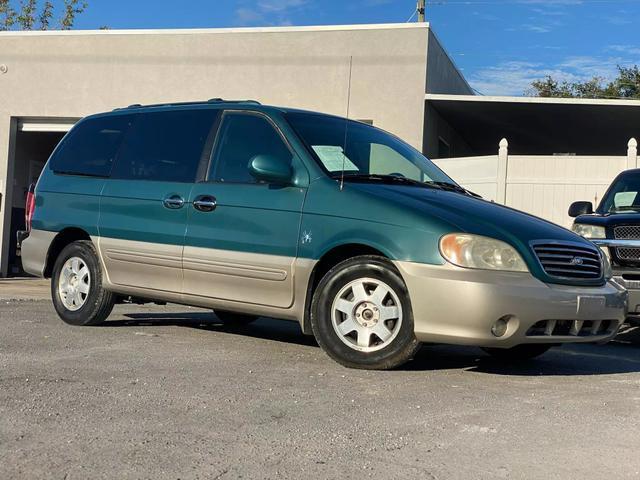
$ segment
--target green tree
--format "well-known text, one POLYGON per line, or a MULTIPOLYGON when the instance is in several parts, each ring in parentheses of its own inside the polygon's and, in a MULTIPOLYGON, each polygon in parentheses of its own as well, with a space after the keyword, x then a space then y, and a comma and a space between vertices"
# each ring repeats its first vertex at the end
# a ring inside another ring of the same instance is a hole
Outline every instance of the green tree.
POLYGON ((545 97, 568 98, 607 98, 640 99, 640 68, 636 65, 631 67, 618 66, 618 76, 609 82, 602 78, 597 76, 585 81, 577 82, 558 81, 551 76, 547 76, 543 79, 532 82, 530 89, 525 94, 532 96, 545 97))
POLYGON ((63 0, 59 1, 51 0, 0 0, 0 31, 13 30, 48 30, 52 28, 56 10, 60 10, 60 14, 56 26, 61 29, 67 30, 72 28, 77 17, 83 13, 87 7, 87 2, 84 0, 63 0))

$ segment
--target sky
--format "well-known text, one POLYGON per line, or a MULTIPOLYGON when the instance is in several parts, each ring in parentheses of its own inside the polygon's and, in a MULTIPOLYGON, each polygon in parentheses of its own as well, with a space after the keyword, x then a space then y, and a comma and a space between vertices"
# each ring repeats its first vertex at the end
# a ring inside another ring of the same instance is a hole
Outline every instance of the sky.
MULTIPOLYGON (((487 95, 523 95, 533 80, 550 75, 562 80, 575 81, 587 79, 596 75, 607 79, 615 75, 617 65, 640 65, 640 36, 637 31, 640 18, 640 0, 427 0, 427 18, 437 36, 470 83, 479 93, 487 95)), ((88 0, 89 8, 78 20, 75 28, 90 29, 107 26, 113 29, 128 28, 187 28, 378 23, 406 22, 415 10, 415 0, 88 0)))

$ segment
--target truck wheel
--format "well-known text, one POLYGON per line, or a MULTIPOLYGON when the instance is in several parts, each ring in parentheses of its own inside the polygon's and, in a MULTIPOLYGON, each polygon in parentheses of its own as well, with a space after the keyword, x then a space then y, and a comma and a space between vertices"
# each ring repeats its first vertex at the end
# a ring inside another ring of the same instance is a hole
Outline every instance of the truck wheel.
POLYGON ((360 256, 345 261, 332 268, 323 278, 314 293, 311 310, 311 324, 315 338, 324 351, 333 359, 344 366, 352 368, 385 370, 400 366, 412 358, 420 346, 415 336, 412 310, 408 292, 403 280, 390 261, 380 256, 360 256))
POLYGON ((219 320, 225 325, 233 326, 234 325, 238 326, 247 325, 260 318, 256 316, 227 311, 221 310, 215 310, 214 313, 219 320))
POLYGON ((502 360, 515 362, 529 360, 544 354, 555 345, 539 344, 523 344, 507 349, 493 348, 483 348, 484 351, 493 357, 502 360))
POLYGON ((62 320, 69 324, 79 326, 94 326, 103 323, 111 312, 115 303, 115 295, 102 287, 102 270, 94 246, 90 241, 75 241, 64 248, 56 260, 52 273, 51 290, 54 307, 62 320))

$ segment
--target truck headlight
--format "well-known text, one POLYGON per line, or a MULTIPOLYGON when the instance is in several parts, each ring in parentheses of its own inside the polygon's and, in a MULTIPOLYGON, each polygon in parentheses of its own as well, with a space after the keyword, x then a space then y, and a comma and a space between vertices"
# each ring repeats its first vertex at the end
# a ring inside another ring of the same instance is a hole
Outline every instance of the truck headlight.
POLYGON ((521 272, 527 272, 528 268, 520 255, 513 247, 502 241, 482 236, 469 234, 454 233, 443 236, 440 241, 440 250, 443 257, 449 262, 455 265, 466 268, 521 272))
POLYGON ((584 224, 574 223, 572 227, 572 231, 585 238, 592 239, 602 239, 606 238, 605 228, 601 226, 590 225, 584 224))

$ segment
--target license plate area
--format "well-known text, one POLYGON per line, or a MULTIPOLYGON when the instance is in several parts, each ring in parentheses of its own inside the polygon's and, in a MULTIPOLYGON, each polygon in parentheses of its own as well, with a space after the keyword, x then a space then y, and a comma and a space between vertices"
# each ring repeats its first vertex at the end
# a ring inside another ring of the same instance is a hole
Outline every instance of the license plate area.
POLYGON ((606 301, 604 296, 577 296, 577 316, 579 320, 592 320, 597 319, 601 316, 606 305, 606 301))

